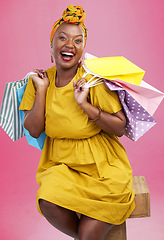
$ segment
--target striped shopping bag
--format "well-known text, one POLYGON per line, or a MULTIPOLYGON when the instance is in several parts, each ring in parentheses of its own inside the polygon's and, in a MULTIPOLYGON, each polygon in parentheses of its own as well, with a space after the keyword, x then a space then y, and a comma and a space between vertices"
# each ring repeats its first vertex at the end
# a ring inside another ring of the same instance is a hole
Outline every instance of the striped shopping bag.
POLYGON ((1 106, 0 115, 0 125, 10 138, 14 141, 23 137, 24 136, 25 136, 23 128, 21 121, 19 109, 18 105, 17 98, 16 90, 20 88, 27 83, 29 79, 29 75, 26 76, 26 77, 21 80, 13 82, 7 83, 6 84, 4 93, 1 106))
MULTIPOLYGON (((43 148, 46 136, 46 133, 44 132, 40 133, 42 134, 37 138, 32 137, 29 133, 28 130, 23 127, 25 135, 27 140, 28 144, 37 148, 38 149, 42 150, 43 148)), ((23 86, 16 90, 17 95, 18 107, 20 106, 25 89, 27 84, 24 84, 23 86)), ((22 126, 23 126, 24 112, 25 111, 19 110, 21 120, 22 124, 22 126)))

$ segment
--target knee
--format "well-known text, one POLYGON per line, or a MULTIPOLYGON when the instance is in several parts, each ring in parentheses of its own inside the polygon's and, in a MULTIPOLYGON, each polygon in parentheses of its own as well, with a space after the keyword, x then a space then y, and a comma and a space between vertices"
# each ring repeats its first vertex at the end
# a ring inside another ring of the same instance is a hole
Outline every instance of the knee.
POLYGON ((79 226, 78 235, 79 239, 82 240, 103 240, 108 232, 112 227, 112 224, 109 224, 103 223, 103 226, 101 223, 103 222, 100 222, 100 224, 94 224, 94 223, 92 224, 84 223, 79 226))
POLYGON ((40 199, 39 202, 39 204, 41 211, 43 214, 43 215, 47 214, 45 215, 52 215, 52 214, 57 206, 54 204, 52 204, 52 203, 42 199, 40 199))
POLYGON ((81 228, 83 229, 79 229, 78 236, 80 240, 92 240, 101 239, 98 235, 95 230, 86 228, 81 228))

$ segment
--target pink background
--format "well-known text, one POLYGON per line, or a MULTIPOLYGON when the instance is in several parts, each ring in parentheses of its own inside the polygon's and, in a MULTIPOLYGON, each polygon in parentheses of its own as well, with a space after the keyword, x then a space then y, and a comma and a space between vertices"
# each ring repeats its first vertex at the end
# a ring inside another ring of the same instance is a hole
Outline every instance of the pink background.
MULTIPOLYGON (((54 21, 61 17, 62 12, 69 4, 82 5, 86 12, 86 23, 88 30, 88 39, 85 52, 88 52, 99 57, 112 56, 124 56, 145 70, 146 72, 144 80, 164 92, 163 70, 164 44, 164 0, 139 0, 135 1, 127 0, 76 1, 62 0, 6 0, 4 1, 0 0, 0 29, 1 33, 0 56, 1 71, 0 90, 0 101, 1 103, 5 84, 6 82, 15 81, 21 79, 31 70, 35 68, 41 68, 45 69, 52 66, 49 54, 50 50, 49 41, 49 35, 54 21)), ((38 187, 35 180, 35 175, 41 152, 27 144, 25 138, 12 142, 2 129, 0 129, 1 157, 0 190, 1 194, 0 201, 0 239, 5 240, 39 240, 70 239, 70 238, 56 230, 47 223, 44 218, 40 216, 36 209, 35 196, 38 187)), ((133 169, 134 175, 142 175, 146 178, 149 188, 151 196, 151 218, 131 219, 127 221, 128 229, 128 239, 139 240, 145 240, 164 239, 164 210, 163 206, 164 198, 163 183, 164 185, 163 160, 164 152, 163 135, 164 103, 163 101, 154 116, 158 124, 154 127, 143 137, 135 143, 125 137, 121 139, 127 151, 133 169)))

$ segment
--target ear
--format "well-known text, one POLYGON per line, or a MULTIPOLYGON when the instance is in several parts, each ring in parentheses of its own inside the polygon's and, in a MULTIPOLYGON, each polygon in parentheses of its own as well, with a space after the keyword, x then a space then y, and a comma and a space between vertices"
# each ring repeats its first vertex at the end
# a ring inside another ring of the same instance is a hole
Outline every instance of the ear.
POLYGON ((78 62, 78 67, 81 67, 83 63, 83 59, 84 61, 83 57, 81 57, 78 62))
POLYGON ((54 61, 52 51, 51 49, 50 51, 51 63, 55 62, 54 61))

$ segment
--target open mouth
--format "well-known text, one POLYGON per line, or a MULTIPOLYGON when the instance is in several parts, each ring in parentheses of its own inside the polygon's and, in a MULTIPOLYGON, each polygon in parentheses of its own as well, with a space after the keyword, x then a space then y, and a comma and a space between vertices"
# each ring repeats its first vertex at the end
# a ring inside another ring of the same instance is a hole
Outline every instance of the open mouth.
POLYGON ((61 52, 61 56, 64 61, 69 61, 73 59, 74 55, 73 53, 69 52, 61 52))

